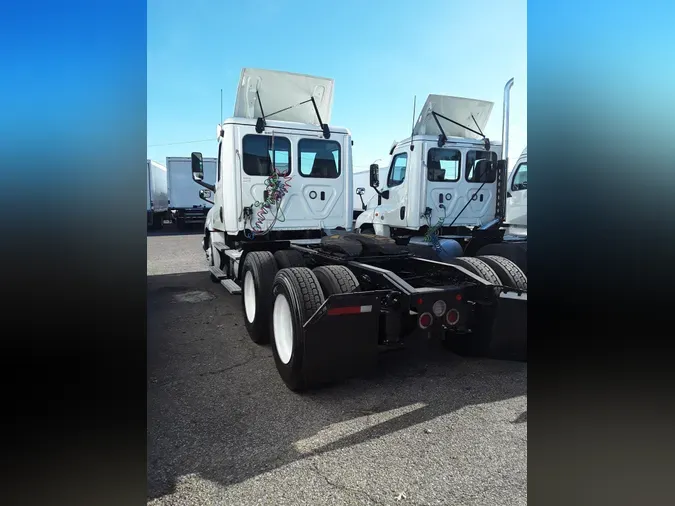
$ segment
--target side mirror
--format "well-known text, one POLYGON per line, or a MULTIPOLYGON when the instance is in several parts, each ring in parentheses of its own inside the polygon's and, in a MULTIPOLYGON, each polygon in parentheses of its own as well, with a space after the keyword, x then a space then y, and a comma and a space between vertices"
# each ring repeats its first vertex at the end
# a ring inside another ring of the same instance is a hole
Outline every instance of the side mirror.
POLYGON ((495 175, 496 165, 490 160, 482 159, 476 161, 474 167, 476 182, 484 183, 488 183, 494 181, 496 174, 495 175))
POLYGON ((211 204, 214 202, 208 199, 211 199, 213 194, 211 190, 207 190, 203 189, 199 191, 199 198, 211 204))
POLYGON ((365 192, 365 188, 361 187, 358 187, 356 190, 356 194, 360 196, 364 194, 365 192))
POLYGON ((192 152, 191 157, 192 177, 195 182, 199 182, 203 180, 204 176, 203 163, 203 158, 201 153, 197 152, 192 152))
POLYGON ((375 188, 379 187, 380 182, 379 181, 379 168, 378 164, 371 164, 370 167, 370 187, 375 188))

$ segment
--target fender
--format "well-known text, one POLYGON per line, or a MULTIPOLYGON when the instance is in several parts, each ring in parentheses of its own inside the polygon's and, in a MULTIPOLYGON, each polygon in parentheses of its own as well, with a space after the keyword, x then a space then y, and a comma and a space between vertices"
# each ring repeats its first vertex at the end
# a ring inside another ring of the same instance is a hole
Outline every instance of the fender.
POLYGON ((211 232, 213 231, 213 227, 214 215, 216 208, 214 205, 207 213, 205 221, 205 229, 210 231, 211 232))
POLYGON ((362 212, 357 218, 355 222, 354 228, 356 229, 360 228, 363 224, 374 224, 374 217, 375 209, 368 209, 362 212))

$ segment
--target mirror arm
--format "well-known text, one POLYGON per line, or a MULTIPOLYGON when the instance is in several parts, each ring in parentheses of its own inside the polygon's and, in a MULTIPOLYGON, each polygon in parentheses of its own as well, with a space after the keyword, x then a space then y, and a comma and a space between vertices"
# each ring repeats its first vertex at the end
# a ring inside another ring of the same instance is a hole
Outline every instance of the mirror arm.
POLYGON ((193 178, 193 179, 196 183, 209 190, 215 193, 216 189, 216 186, 205 182, 203 181, 197 180, 193 178))
POLYGON ((362 204, 362 209, 363 211, 367 210, 367 207, 365 203, 361 194, 359 194, 360 199, 362 204))

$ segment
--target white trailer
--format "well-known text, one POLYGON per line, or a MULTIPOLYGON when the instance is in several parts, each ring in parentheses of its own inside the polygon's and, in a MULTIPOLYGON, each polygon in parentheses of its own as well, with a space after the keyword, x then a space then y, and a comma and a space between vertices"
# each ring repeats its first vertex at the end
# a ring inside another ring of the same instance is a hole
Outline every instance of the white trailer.
MULTIPOLYGON (((166 157, 166 164, 168 179, 168 186, 169 206, 174 220, 180 229, 186 224, 197 223, 204 223, 208 212, 211 206, 198 196, 200 187, 192 178, 191 163, 191 157, 166 157)), ((217 176, 217 158, 203 158, 204 183, 215 184, 217 176)))
POLYGON ((147 159, 146 170, 146 206, 147 222, 148 226, 154 229, 159 229, 163 227, 163 221, 169 217, 167 178, 167 168, 157 162, 147 159))

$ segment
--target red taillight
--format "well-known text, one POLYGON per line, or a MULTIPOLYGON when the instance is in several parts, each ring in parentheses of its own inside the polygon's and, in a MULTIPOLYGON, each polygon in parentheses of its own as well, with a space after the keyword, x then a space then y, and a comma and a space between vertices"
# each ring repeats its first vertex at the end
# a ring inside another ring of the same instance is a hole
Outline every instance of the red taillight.
POLYGON ((446 320, 448 324, 453 326, 457 324, 459 320, 460 316, 459 312, 456 309, 452 308, 447 312, 446 316, 446 320))
POLYGON ((462 299, 462 295, 458 293, 455 298, 456 298, 457 301, 461 301, 462 299))
POLYGON ((427 312, 426 312, 422 314, 421 314, 418 321, 420 328, 425 329, 429 327, 430 327, 433 322, 433 318, 431 314, 427 312))

